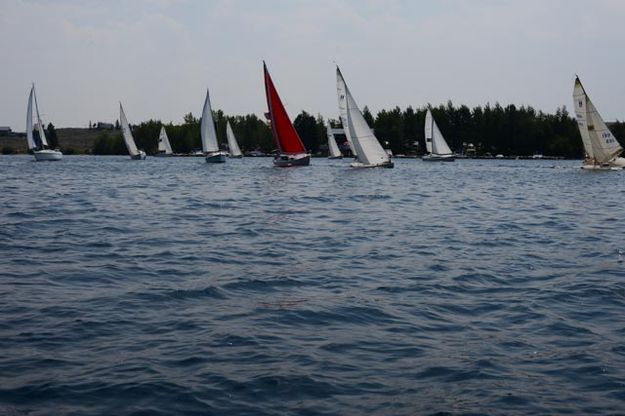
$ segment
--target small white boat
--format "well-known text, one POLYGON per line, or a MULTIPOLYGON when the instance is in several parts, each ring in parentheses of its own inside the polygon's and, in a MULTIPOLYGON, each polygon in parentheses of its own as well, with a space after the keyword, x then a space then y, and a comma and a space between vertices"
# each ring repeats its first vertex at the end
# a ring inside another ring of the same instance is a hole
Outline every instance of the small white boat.
POLYGON ((425 120, 425 141, 428 154, 422 157, 422 161, 433 161, 452 162, 455 160, 455 156, 449 147, 435 121, 430 109, 428 107, 425 120))
POLYGON ((158 142, 158 152, 154 155, 160 157, 169 156, 173 156, 173 151, 170 143, 164 126, 162 126, 160 132, 158 142))
POLYGON ((336 140, 332 131, 332 127, 328 118, 326 129, 327 133, 328 143, 329 154, 328 159, 341 159, 344 157, 338 147, 336 140))
POLYGON ((239 147, 235 136, 229 121, 227 121, 226 129, 226 133, 228 142, 229 152, 229 158, 242 158, 243 155, 239 147))
POLYGON ((36 95, 34 83, 33 82, 29 97, 27 110, 26 129, 26 133, 29 151, 30 149, 32 151, 36 161, 57 161, 62 159, 63 155, 61 151, 57 149, 50 149, 47 141, 43 127, 43 123, 40 116, 36 95), (33 122, 32 118, 33 100, 36 111, 37 119, 37 128, 39 135, 40 144, 38 146, 35 141, 33 133, 33 122))
POLYGON ((131 160, 143 160, 146 158, 146 154, 143 150, 139 150, 136 145, 127 119, 120 101, 120 123, 124 140, 130 156, 131 160))
POLYGON ((582 169, 591 170, 620 170, 625 168, 625 158, 620 157, 623 149, 618 142, 607 126, 594 105, 588 96, 578 77, 576 77, 574 86, 573 95, 576 117, 585 152, 585 157, 582 165, 582 169))
POLYGON ((213 119, 208 88, 207 91, 201 119, 201 133, 202 149, 204 153, 206 162, 209 163, 225 163, 226 161, 227 153, 219 149, 214 121, 213 119))
POLYGON ((339 95, 339 107, 344 99, 347 111, 347 129, 351 138, 356 154, 356 158, 349 166, 356 168, 372 168, 376 167, 393 168, 394 164, 391 159, 390 155, 386 152, 367 123, 362 113, 357 105, 346 84, 338 65, 337 68, 337 91, 339 95))

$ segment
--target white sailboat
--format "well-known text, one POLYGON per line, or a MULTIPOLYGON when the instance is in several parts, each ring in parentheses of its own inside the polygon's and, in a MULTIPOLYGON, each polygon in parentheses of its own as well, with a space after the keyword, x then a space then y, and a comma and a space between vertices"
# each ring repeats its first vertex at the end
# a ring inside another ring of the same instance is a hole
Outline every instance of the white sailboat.
MULTIPOLYGON (((337 67, 337 91, 344 91, 344 99, 346 104, 347 114, 347 126, 356 154, 356 160, 349 165, 355 168, 362 168, 381 167, 392 168, 394 165, 389 154, 383 148, 371 129, 368 125, 362 113, 358 107, 346 84, 338 66, 337 67)), ((339 95, 339 104, 342 99, 339 95)))
POLYGON ((337 66, 337 94, 338 98, 339 114, 340 120, 344 130, 344 133, 353 157, 357 156, 356 150, 354 145, 352 139, 348 125, 347 105, 346 96, 346 85, 337 66))
POLYGON ((134 160, 143 160, 146 158, 146 154, 143 150, 139 150, 136 145, 127 119, 120 101, 120 123, 124 140, 130 156, 134 160))
POLYGON ((201 132, 202 149, 205 155, 206 163, 225 163, 227 154, 219 149, 214 121, 213 119, 208 88, 207 91, 203 109, 200 128, 201 132))
POLYGON ((239 147, 235 136, 229 121, 227 121, 226 130, 227 139, 228 143, 229 151, 229 158, 242 158, 243 155, 239 147))
POLYGON ((598 170, 619 170, 625 168, 625 158, 619 157, 622 153, 623 149, 608 128, 594 105, 586 93, 578 77, 576 77, 574 86, 573 95, 576 117, 585 152, 585 157, 582 165, 582 169, 598 170))
POLYGON ((26 125, 26 133, 29 151, 30 149, 32 151, 36 161, 57 161, 62 159, 63 153, 55 149, 50 149, 44 132, 43 125, 40 115, 36 96, 34 83, 33 82, 28 101, 26 125), (34 102, 37 119, 37 127, 40 141, 40 145, 36 144, 33 134, 33 112, 33 100, 34 102))
POLYGON ((455 157, 445 140, 440 130, 437 125, 429 108, 428 107, 425 120, 425 138, 427 154, 421 158, 425 161, 441 161, 454 162, 455 157))
POLYGON ((160 132, 158 140, 158 153, 154 156, 173 156, 173 151, 170 143, 164 126, 162 126, 160 132))
POLYGON ((326 128, 328 141, 329 154, 328 159, 341 159, 344 157, 338 147, 336 140, 332 131, 332 127, 330 123, 329 119, 328 119, 326 128))

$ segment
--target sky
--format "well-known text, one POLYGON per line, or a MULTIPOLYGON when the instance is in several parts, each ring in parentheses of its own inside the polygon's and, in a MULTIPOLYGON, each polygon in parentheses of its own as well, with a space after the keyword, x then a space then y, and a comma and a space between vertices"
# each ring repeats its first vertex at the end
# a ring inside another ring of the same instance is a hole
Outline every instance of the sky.
POLYGON ((488 103, 528 105, 551 114, 564 104, 571 110, 573 79, 577 73, 605 120, 625 120, 625 24, 625 1, 615 0, 265 0, 0 0, 0 124, 24 132, 27 100, 31 83, 35 81, 42 118, 58 127, 86 127, 90 121, 114 122, 118 117, 120 100, 131 124, 151 119, 180 123, 187 112, 200 116, 206 91, 209 87, 212 107, 231 115, 267 112, 261 64, 265 60, 281 97, 292 118, 302 110, 334 119, 338 113, 334 64, 338 64, 359 107, 368 106, 374 114, 381 109, 453 102, 471 107, 488 103))

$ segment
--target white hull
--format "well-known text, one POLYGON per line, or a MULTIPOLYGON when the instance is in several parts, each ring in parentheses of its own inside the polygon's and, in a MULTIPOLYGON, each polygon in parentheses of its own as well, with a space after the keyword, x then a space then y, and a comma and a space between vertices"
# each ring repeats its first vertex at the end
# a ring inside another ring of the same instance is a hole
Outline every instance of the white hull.
POLYGON ((618 157, 605 164, 595 164, 592 160, 584 162, 581 168, 585 170, 600 170, 604 171, 609 170, 621 170, 625 169, 625 158, 618 157))
POLYGON ((280 154, 274 158, 273 162, 276 167, 281 167, 304 166, 308 166, 310 163, 310 154, 306 154, 302 153, 303 154, 280 154))
POLYGON ((61 151, 49 149, 46 149, 42 150, 34 151, 33 153, 35 157, 36 161, 55 161, 62 160, 63 155, 61 151))
POLYGON ((146 153, 140 150, 138 154, 134 155, 132 155, 129 157, 133 160, 145 160, 146 158, 146 153))
POLYGON ((217 152, 210 152, 206 154, 206 158, 205 159, 207 163, 225 163, 226 161, 226 153, 224 152, 219 151, 217 152))

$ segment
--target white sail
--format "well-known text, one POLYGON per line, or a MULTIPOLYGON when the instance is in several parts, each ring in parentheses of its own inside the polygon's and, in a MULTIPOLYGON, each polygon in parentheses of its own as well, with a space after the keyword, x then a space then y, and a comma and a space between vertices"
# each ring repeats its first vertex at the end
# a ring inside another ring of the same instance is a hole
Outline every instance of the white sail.
POLYGON ((337 66, 337 79, 341 77, 344 87, 347 109, 347 114, 348 128, 351 135, 352 142, 356 151, 358 161, 366 166, 376 166, 390 162, 390 157, 381 145, 371 129, 368 125, 362 113, 358 107, 342 76, 337 66))
POLYGON ((120 123, 123 135, 124 140, 129 153, 131 156, 135 156, 139 154, 139 152, 137 148, 130 129, 129 124, 126 117, 121 102, 120 104, 120 123))
POLYGON ((327 130, 327 134, 329 151, 329 155, 332 157, 341 157, 342 155, 341 151, 339 149, 337 144, 333 133, 332 132, 332 128, 329 120, 328 119, 326 128, 327 130))
POLYGON ((45 133, 43 127, 43 123, 41 119, 38 107, 37 98, 36 93, 34 89, 34 84, 33 86, 33 94, 36 112, 37 118, 37 126, 42 146, 42 148, 44 148, 48 147, 48 143, 46 139, 45 133))
POLYGON ((213 119, 208 88, 207 91, 201 119, 201 129, 202 149, 204 153, 220 151, 219 150, 216 131, 213 119))
POLYGON ((28 102, 26 122, 26 133, 29 150, 35 149, 37 147, 34 140, 33 133, 33 129, 32 110, 34 90, 34 85, 33 85, 30 92, 28 102))
POLYGON ((340 72, 337 67, 337 90, 339 110, 339 115, 350 150, 353 156, 358 156, 352 140, 351 134, 349 130, 348 123, 347 109, 346 92, 346 86, 343 78, 340 72))
POLYGON ((428 154, 432 154, 432 148, 433 126, 433 117, 430 110, 428 109, 426 113, 425 124, 425 140, 426 150, 428 154))
POLYGON ((578 126, 586 155, 584 157, 592 159, 594 156, 592 149, 589 132, 587 126, 587 98, 583 87, 578 78, 576 78, 573 93, 574 105, 578 126))
POLYGON ((158 142, 158 151, 165 154, 172 154, 173 152, 164 126, 162 126, 160 132, 158 142))
POLYGON ((607 164, 621 153, 623 149, 606 125, 596 108, 586 93, 579 79, 576 77, 573 95, 575 103, 575 109, 578 125, 587 157, 594 160, 597 164, 607 164))
POLYGON ((235 136, 230 123, 228 120, 226 128, 226 132, 229 150, 230 155, 234 157, 237 157, 242 155, 241 151, 239 147, 235 136))
POLYGON ((425 133, 426 143, 426 147, 429 153, 436 155, 452 155, 453 153, 447 144, 443 136, 434 119, 430 109, 428 109, 426 114, 425 133), (428 138, 430 144, 428 147, 428 138))

